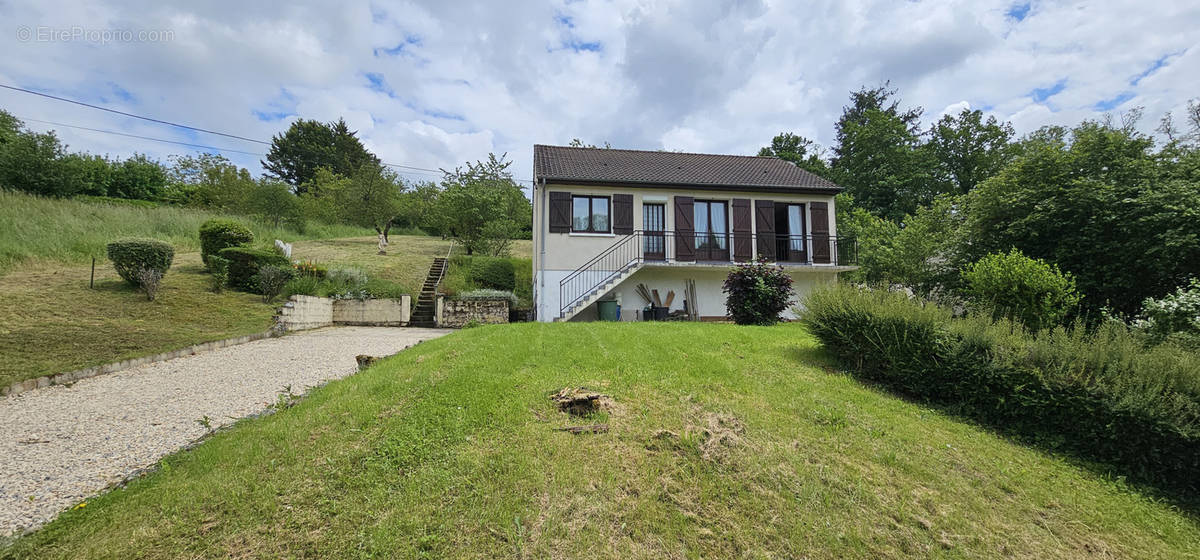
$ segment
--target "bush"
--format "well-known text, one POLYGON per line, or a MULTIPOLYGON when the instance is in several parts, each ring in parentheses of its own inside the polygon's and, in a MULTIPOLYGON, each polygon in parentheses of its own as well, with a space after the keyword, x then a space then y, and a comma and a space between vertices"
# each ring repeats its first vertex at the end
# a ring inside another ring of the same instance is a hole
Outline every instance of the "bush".
POLYGON ((208 264, 211 274, 210 278, 211 286, 211 290, 215 293, 220 293, 227 286, 229 274, 228 275, 229 260, 215 255, 211 255, 208 260, 208 264))
POLYGON ((1147 335, 1153 343, 1160 343, 1169 340, 1200 350, 1200 279, 1192 279, 1187 286, 1181 286, 1173 293, 1158 299, 1148 298, 1144 301, 1140 316, 1133 324, 1134 328, 1147 335))
POLYGON ((791 277, 779 266, 769 266, 762 262, 756 261, 750 263, 740 264, 731 271, 724 282, 723 290, 727 295, 726 306, 729 314, 738 325, 769 325, 777 322, 781 313, 791 304, 793 293, 791 277))
POLYGON ((209 267, 209 258, 218 254, 222 250, 229 247, 245 246, 253 242, 254 236, 250 229, 238 222, 226 219, 212 219, 203 223, 199 230, 202 262, 209 267))
POLYGON ((163 273, 157 270, 148 268, 144 268, 137 271, 135 275, 138 281, 139 288, 145 293, 149 301, 154 301, 159 290, 163 273))
POLYGON ((146 269, 158 271, 161 276, 165 274, 173 262, 174 250, 170 244, 158 240, 133 238, 114 241, 107 245, 107 256, 113 263, 118 274, 131 285, 140 286, 138 275, 140 271, 146 269))
POLYGON ((328 275, 328 270, 326 267, 310 261, 303 261, 295 263, 294 267, 298 276, 310 276, 319 279, 323 279, 328 275))
POLYGON ((268 264, 260 267, 257 275, 256 282, 260 293, 263 297, 263 301, 268 303, 278 296, 284 287, 295 275, 293 268, 268 264))
POLYGON ((954 319, 949 310, 898 293, 842 285, 813 292, 805 301, 804 323, 828 350, 859 375, 915 397, 949 406, 956 412, 1049 447, 1113 465, 1135 479, 1200 498, 1200 480, 1195 476, 1200 466, 1200 356, 1168 344, 1146 349, 1138 337, 1120 324, 1110 322, 1091 332, 1078 325, 1071 329, 1059 327, 1033 335, 1007 318, 973 317, 954 319))
POLYGON ((368 283, 368 277, 366 273, 359 269, 351 267, 333 268, 327 272, 326 278, 331 285, 335 290, 356 290, 361 289, 368 283))
POLYGON ((290 266, 290 261, 281 253, 274 249, 235 246, 222 249, 218 252, 220 257, 227 260, 228 284, 232 288, 252 293, 260 293, 257 283, 257 277, 259 270, 262 266, 269 265, 284 267, 290 266))
POLYGON ((518 306, 519 298, 513 292, 500 290, 486 289, 478 289, 458 294, 454 299, 465 300, 508 300, 513 307, 518 306))
POLYGON ((1080 300, 1080 295, 1076 292, 1075 281, 1069 274, 1065 275, 1054 265, 1024 256, 1019 250, 1014 249, 1008 254, 999 253, 988 255, 963 269, 963 277, 966 283, 965 293, 978 307, 990 309, 994 318, 1005 317, 1021 322, 1029 329, 1035 331, 1061 324, 1064 319, 1075 310, 1080 300))
POLYGON ((326 297, 329 295, 327 282, 312 276, 298 275, 287 282, 282 288, 281 293, 284 298, 289 298, 293 295, 302 295, 322 297, 326 297))
POLYGON ((481 287, 499 290, 512 291, 515 286, 515 273, 513 264, 509 259, 490 257, 474 257, 471 262, 470 275, 472 282, 481 287))

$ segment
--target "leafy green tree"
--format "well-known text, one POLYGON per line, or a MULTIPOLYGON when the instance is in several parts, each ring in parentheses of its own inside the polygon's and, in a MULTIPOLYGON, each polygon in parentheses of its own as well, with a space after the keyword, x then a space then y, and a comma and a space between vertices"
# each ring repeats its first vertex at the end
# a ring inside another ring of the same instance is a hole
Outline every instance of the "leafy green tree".
POLYGON ((1200 183, 1171 177, 1162 168, 1179 164, 1161 161, 1152 151, 1153 141, 1129 127, 1089 121, 1067 131, 1048 128, 1018 142, 1018 157, 968 194, 964 250, 978 256, 1016 248, 1031 257, 1052 262, 1073 275, 1091 310, 1105 305, 1127 315, 1135 313, 1144 299, 1160 296, 1184 283, 1200 266, 1200 183))
POLYGON ((136 154, 118 163, 114 162, 109 187, 108 196, 118 198, 148 200, 159 200, 163 194, 167 183, 167 171, 161 163, 142 154, 136 154))
POLYGON ((235 212, 246 212, 248 198, 257 184, 249 171, 234 164, 219 154, 202 153, 196 156, 185 155, 169 157, 172 164, 168 169, 168 178, 169 184, 167 198, 175 202, 190 204, 212 209, 235 212))
POLYGON ((877 217, 859 208, 852 209, 839 225, 839 234, 854 237, 858 240, 858 256, 859 270, 849 273, 848 277, 862 282, 906 285, 922 296, 933 297, 954 292, 961 284, 959 272, 965 257, 961 250, 962 225, 964 212, 962 200, 958 197, 940 196, 929 206, 919 208, 916 214, 904 217, 902 224, 877 217))
POLYGON ((4 110, 0 110, 0 146, 12 140, 20 133, 24 126, 24 123, 11 114, 4 110))
POLYGON ((438 198, 437 213, 439 222, 446 228, 446 232, 458 238, 463 244, 469 254, 496 244, 492 236, 509 234, 513 229, 524 230, 532 228, 532 204, 515 181, 509 169, 512 163, 504 155, 489 154, 488 160, 469 163, 452 171, 444 170, 443 189, 438 198), (487 225, 495 221, 508 222, 516 226, 487 225))
POLYGON ((387 239, 395 217, 401 212, 400 203, 404 185, 394 171, 377 163, 369 162, 364 164, 350 177, 348 182, 338 185, 338 192, 334 196, 343 220, 349 223, 371 228, 387 239))
POLYGON ((82 186, 79 180, 80 168, 66 159, 66 151, 54 132, 38 133, 26 130, 22 130, 7 136, 0 148, 0 186, 44 196, 67 197, 79 194, 82 186))
POLYGON ((758 153, 759 156, 773 156, 790 162, 803 169, 825 178, 830 178, 832 174, 829 165, 824 158, 824 150, 815 142, 802 136, 787 132, 782 132, 773 138, 770 146, 762 147, 758 153))
MULTIPOLYGON (((297 194, 304 194, 319 168, 323 167, 344 177, 350 177, 366 164, 380 165, 379 159, 365 148, 354 132, 349 130, 344 120, 327 123, 312 120, 299 120, 293 123, 286 132, 274 136, 271 147, 266 160, 261 162, 268 176, 281 180, 291 185, 297 194)), ((317 197, 322 193, 311 193, 317 197)))
POLYGON ((921 149, 919 131, 922 108, 901 109, 894 90, 886 84, 872 89, 864 88, 851 94, 851 104, 843 108, 843 113, 835 125, 837 144, 833 147, 832 179, 847 190, 859 206, 877 216, 897 221, 916 211, 917 207, 930 202, 936 193, 931 172, 933 165, 929 151, 921 149))
POLYGON ((70 153, 63 156, 64 164, 74 170, 70 173, 78 183, 78 194, 96 196, 107 196, 110 191, 115 168, 120 162, 115 163, 107 157, 84 153, 70 153))
POLYGON ((254 183, 248 194, 245 205, 247 211, 271 223, 276 227, 287 224, 299 229, 303 228, 303 217, 300 201, 287 184, 277 180, 264 177, 254 183))
POLYGON ((984 121, 982 111, 965 109, 956 115, 944 115, 930 130, 929 139, 925 145, 935 163, 934 172, 938 192, 965 194, 979 183, 995 174, 1009 161, 1011 154, 1010 144, 1015 132, 1010 123, 1000 123, 996 118, 990 116, 984 121))

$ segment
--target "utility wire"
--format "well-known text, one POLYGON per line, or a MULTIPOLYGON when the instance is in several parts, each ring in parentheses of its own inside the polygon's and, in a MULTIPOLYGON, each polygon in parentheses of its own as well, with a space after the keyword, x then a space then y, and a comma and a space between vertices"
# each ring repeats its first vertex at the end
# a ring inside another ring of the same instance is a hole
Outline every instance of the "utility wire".
POLYGON ((0 84, 0 88, 27 93, 43 97, 87 107, 143 120, 190 130, 227 137, 261 144, 268 145, 271 143, 241 136, 214 131, 153 118, 120 111, 100 106, 51 95, 35 91, 4 84, 0 84))
MULTIPOLYGON (((0 88, 27 93, 39 96, 147 121, 190 130, 271 146, 269 142, 177 123, 134 114, 100 106, 4 84, 0 84, 0 88)), ((113 131, 104 130, 35 119, 22 119, 29 121, 118 135, 141 139, 175 144, 199 148, 266 157, 265 154, 228 149, 148 137, 113 131)), ((389 167, 421 171, 436 175, 442 175, 444 171, 405 165, 382 162, 382 164, 389 167)), ((531 179, 512 179, 516 182, 533 183, 531 179)))
POLYGON ((50 125, 84 130, 152 141, 181 145, 191 147, 218 151, 265 157, 266 154, 196 144, 139 135, 108 130, 87 127, 30 118, 17 117, 24 121, 36 122, 50 125))

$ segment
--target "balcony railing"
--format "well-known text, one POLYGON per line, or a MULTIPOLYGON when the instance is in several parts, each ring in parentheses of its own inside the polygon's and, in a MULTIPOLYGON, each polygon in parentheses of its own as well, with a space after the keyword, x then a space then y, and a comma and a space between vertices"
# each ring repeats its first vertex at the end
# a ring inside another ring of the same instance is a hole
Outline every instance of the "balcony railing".
POLYGON ((728 233, 703 233, 636 230, 632 233, 623 237, 560 281, 560 313, 563 313, 604 285, 636 266, 647 263, 682 264, 700 263, 711 264, 731 264, 757 257, 764 261, 787 265, 854 265, 857 261, 857 246, 855 238, 824 235, 803 235, 728 233))

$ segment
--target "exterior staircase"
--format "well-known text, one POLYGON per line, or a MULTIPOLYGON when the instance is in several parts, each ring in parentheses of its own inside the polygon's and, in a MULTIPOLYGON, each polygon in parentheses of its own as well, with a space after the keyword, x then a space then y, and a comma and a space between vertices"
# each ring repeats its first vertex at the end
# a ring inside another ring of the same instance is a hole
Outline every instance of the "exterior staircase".
POLYGON ((555 321, 567 321, 589 306, 602 298, 618 285, 642 267, 643 261, 636 261, 607 278, 603 283, 597 285, 581 298, 564 310, 559 317, 555 318, 555 321))
POLYGON ((436 327, 435 313, 436 309, 436 294, 437 288, 445 274, 448 264, 447 258, 437 257, 434 261, 429 270, 411 315, 409 326, 431 328, 436 327))
POLYGON ((636 231, 619 239, 608 248, 571 273, 560 282, 559 291, 560 313, 554 321, 567 321, 607 294, 616 286, 628 278, 644 265, 643 240, 642 232, 636 231))

